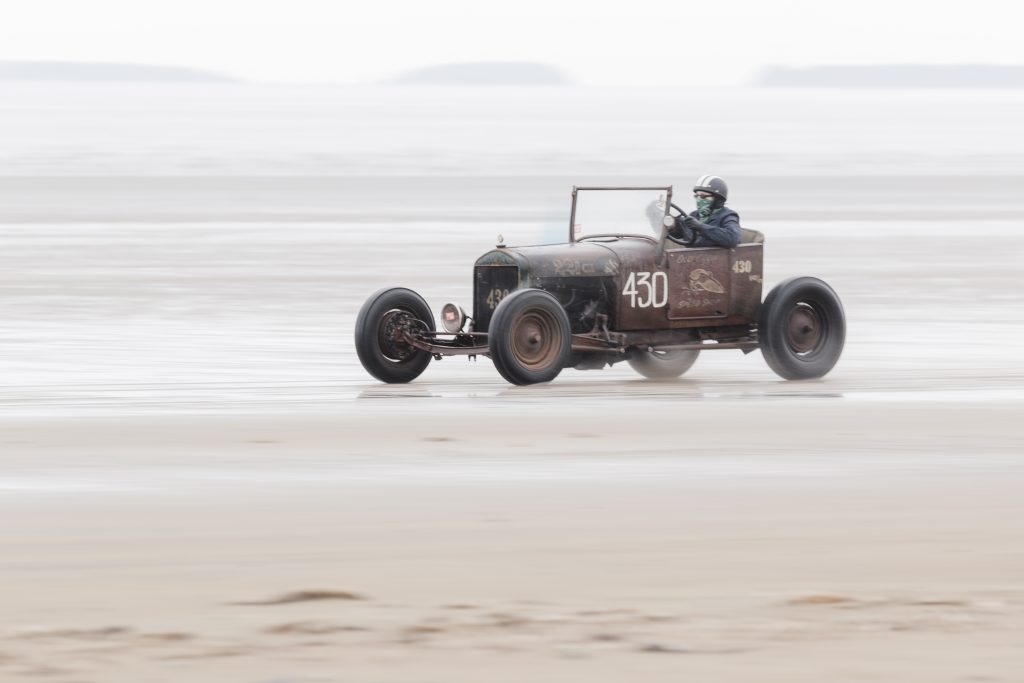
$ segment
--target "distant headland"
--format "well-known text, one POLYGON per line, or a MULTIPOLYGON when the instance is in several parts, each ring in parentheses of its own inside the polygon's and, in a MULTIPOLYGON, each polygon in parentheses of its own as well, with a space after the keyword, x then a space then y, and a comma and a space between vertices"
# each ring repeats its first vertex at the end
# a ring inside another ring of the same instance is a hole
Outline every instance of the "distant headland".
POLYGON ((974 65, 904 65, 894 64, 865 66, 843 65, 819 66, 802 68, 772 67, 765 69, 753 83, 758 86, 782 87, 903 88, 1017 88, 1024 87, 1024 66, 974 65))
POLYGON ((230 83, 238 80, 226 75, 205 70, 184 67, 122 63, 41 61, 0 61, 0 81, 127 82, 169 83, 188 82, 230 83))

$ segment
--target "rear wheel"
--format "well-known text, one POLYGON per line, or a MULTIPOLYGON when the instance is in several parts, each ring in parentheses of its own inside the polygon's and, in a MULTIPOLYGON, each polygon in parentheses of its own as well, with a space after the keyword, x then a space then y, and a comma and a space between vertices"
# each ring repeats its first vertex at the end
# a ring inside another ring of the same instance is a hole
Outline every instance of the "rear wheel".
POLYGON ((845 315, 839 298, 827 284, 817 278, 799 277, 787 280, 774 287, 762 305, 758 333, 762 353, 769 367, 777 374, 786 379, 810 379, 822 377, 834 367, 842 352, 845 340, 845 315))
POLYGON ((405 333, 414 334, 421 331, 435 331, 434 321, 428 305, 422 297, 413 291, 405 288, 390 288, 380 290, 369 297, 358 313, 355 326, 355 343, 357 354, 364 368, 375 378, 388 383, 403 383, 411 381, 420 375, 431 361, 431 354, 408 344, 404 339, 405 333))
POLYGON ((555 298, 547 292, 535 289, 523 289, 513 293, 503 299, 495 310, 490 323, 488 334, 490 356, 499 372, 506 380, 514 384, 523 385, 550 381, 558 375, 569 360, 571 349, 571 331, 568 316, 555 298))
POLYGON ((693 349, 680 349, 665 351, 636 352, 627 360, 631 367, 642 376, 651 379, 672 379, 680 376, 692 367, 699 354, 699 350, 693 349))

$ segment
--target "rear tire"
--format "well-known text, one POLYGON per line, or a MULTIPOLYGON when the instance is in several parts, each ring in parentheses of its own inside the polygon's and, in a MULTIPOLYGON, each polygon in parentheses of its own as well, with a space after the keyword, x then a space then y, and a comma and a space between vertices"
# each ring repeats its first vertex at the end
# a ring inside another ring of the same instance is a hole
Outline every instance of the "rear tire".
POLYGON ((550 293, 536 289, 522 289, 514 292, 502 300, 495 310, 490 323, 488 334, 489 353, 499 373, 510 383, 524 385, 552 381, 568 362, 571 351, 571 331, 569 319, 561 305, 550 293))
POLYGON ((762 305, 759 323, 758 336, 762 353, 769 367, 782 378, 793 380, 821 378, 832 369, 841 355, 845 340, 845 317, 842 305, 834 290, 821 280, 810 277, 797 277, 782 282, 772 289, 762 305))
POLYGON ((679 377, 692 367, 700 352, 699 350, 679 349, 666 351, 636 351, 628 360, 629 365, 639 374, 650 379, 671 379, 679 377))
POLYGON ((386 288, 378 291, 369 297, 358 313, 355 326, 355 344, 357 354, 363 366, 373 377, 387 383, 406 383, 418 377, 433 358, 430 353, 414 347, 396 338, 404 330, 435 330, 434 320, 427 302, 414 291, 403 288, 386 288))

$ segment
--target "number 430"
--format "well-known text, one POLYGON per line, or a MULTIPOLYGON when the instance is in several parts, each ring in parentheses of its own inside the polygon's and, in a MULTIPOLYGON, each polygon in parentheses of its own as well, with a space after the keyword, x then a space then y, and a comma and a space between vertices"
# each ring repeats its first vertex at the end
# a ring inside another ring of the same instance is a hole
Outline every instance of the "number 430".
POLYGON ((631 272, 628 277, 622 292, 623 296, 629 297, 631 308, 663 307, 667 304, 668 285, 666 272, 631 272))

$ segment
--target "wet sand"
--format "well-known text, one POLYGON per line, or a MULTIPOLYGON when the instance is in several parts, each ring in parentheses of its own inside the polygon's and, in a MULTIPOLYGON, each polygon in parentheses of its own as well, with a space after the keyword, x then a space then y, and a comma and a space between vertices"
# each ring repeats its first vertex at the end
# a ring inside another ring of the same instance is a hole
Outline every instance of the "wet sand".
POLYGON ((1024 622, 1022 377, 1024 366, 1005 341, 1019 336, 1019 301, 998 288, 1012 281, 1023 243, 1011 224, 983 223, 970 238, 951 225, 768 223, 769 282, 794 273, 821 274, 841 292, 850 321, 848 347, 837 369, 822 381, 788 384, 772 376, 758 353, 709 352, 678 382, 647 382, 620 365, 601 372, 567 371, 550 385, 516 388, 502 382, 488 360, 445 359, 409 386, 382 386, 363 374, 351 349, 352 323, 363 296, 386 283, 418 287, 437 309, 448 297, 469 300, 468 262, 486 247, 488 227, 415 224, 415 241, 400 221, 361 230, 305 222, 288 228, 273 223, 115 226, 99 224, 4 225, 4 413, 0 435, 3 539, 0 671, 4 680, 116 681, 525 680, 657 680, 782 681, 831 679, 924 681, 1013 680, 1024 664, 1018 636, 1024 622), (1004 243, 998 264, 984 270, 960 257, 978 237, 1004 243))

